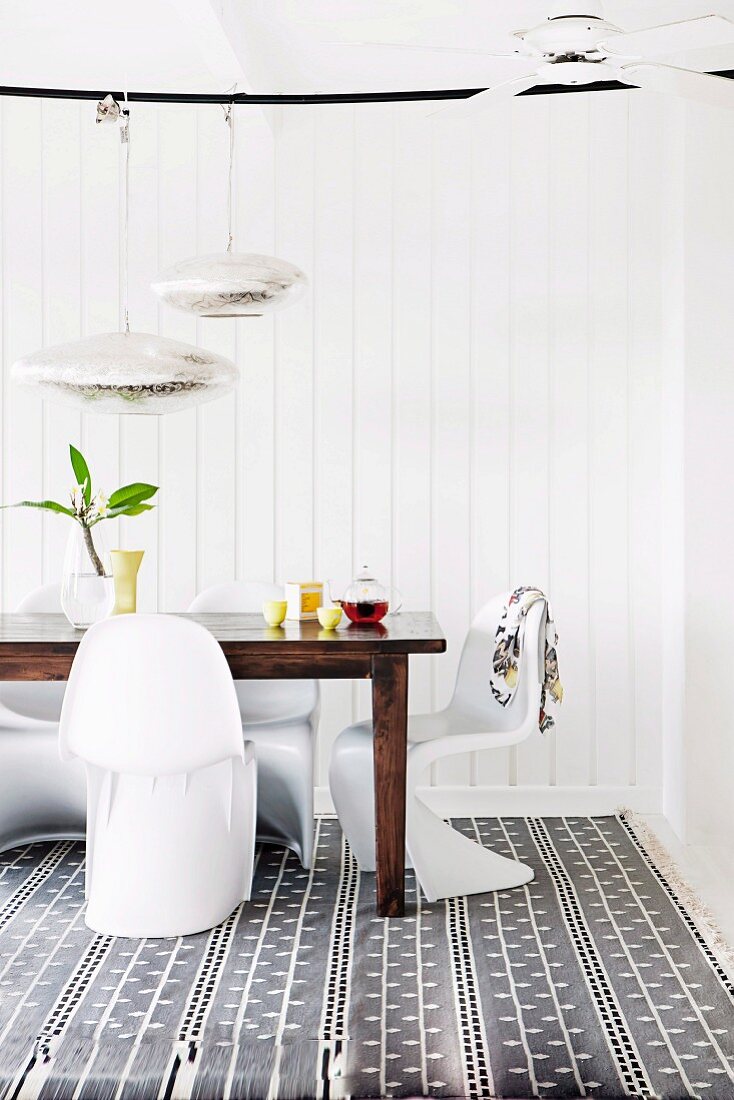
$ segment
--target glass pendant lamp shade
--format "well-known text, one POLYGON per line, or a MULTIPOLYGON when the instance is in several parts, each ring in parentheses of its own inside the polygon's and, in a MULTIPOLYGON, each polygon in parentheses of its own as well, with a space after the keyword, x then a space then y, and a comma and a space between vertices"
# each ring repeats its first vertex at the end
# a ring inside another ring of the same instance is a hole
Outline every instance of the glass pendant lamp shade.
POLYGON ((163 414, 209 401, 233 389, 238 379, 237 367, 230 360, 198 347, 148 333, 114 332, 91 336, 62 345, 41 349, 15 362, 12 368, 12 377, 15 382, 35 389, 40 395, 90 411, 117 414, 163 414))
POLYGON ((233 184, 235 119, 231 102, 224 113, 229 132, 229 153, 227 199, 227 248, 223 252, 194 257, 181 261, 158 275, 151 284, 152 289, 163 301, 177 309, 205 317, 230 317, 259 316, 288 306, 301 297, 307 285, 307 279, 303 272, 293 264, 275 257, 253 253, 233 252, 233 184))
POLYGON ((188 259, 180 262, 158 275, 151 285, 154 292, 166 303, 180 310, 206 317, 226 317, 257 316, 288 306, 302 296, 307 284, 306 276, 294 265, 286 261, 265 255, 224 252, 188 259))

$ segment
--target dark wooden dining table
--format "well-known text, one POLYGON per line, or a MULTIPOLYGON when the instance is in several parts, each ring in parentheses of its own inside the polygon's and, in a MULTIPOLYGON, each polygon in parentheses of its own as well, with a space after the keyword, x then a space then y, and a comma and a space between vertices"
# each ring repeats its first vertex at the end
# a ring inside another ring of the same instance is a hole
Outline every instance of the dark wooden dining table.
MULTIPOLYGON (((368 678, 372 679, 376 844, 376 906, 380 917, 404 915, 405 811, 408 687, 408 662, 411 654, 433 654, 445 651, 447 643, 433 614, 422 612, 405 612, 387 616, 381 624, 341 626, 337 631, 323 631, 317 622, 289 622, 280 627, 266 627, 260 614, 229 613, 185 615, 206 627, 220 643, 234 679, 329 678, 368 678)), ((74 629, 62 614, 5 614, 0 615, 0 681, 31 681, 66 680, 83 632, 74 629)))

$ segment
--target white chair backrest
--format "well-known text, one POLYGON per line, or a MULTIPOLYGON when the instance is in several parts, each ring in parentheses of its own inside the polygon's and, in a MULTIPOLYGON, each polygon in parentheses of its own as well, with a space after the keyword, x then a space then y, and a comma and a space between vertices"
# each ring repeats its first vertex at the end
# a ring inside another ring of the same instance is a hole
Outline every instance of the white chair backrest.
POLYGON ((187 773, 230 758, 245 756, 236 692, 224 654, 213 636, 202 626, 174 615, 130 614, 107 619, 90 628, 82 639, 72 666, 61 716, 60 743, 62 758, 77 756, 86 762, 113 772, 153 776, 187 773))
MULTIPOLYGON (((8 682, 0 682, 0 724, 22 725, 23 717, 34 721, 59 722, 66 682, 8 682), (11 715, 1 713, 3 709, 11 715)), ((28 614, 43 613, 62 613, 60 598, 61 583, 51 583, 36 588, 22 599, 16 609, 18 613, 28 614)))
POLYGON ((215 613, 222 612, 245 613, 261 613, 263 602, 267 600, 282 600, 284 596, 283 588, 270 582, 236 581, 211 586, 196 596, 187 610, 192 613, 215 613))
POLYGON ((504 731, 518 729, 528 722, 537 721, 543 671, 546 606, 544 601, 538 601, 528 610, 524 631, 524 642, 519 668, 519 682, 513 701, 504 708, 493 697, 490 684, 496 632, 510 593, 504 593, 493 598, 479 611, 471 625, 463 646, 452 704, 467 712, 486 718, 490 730, 504 731))
POLYGON ((56 582, 40 586, 32 591, 21 600, 16 609, 18 613, 53 613, 62 614, 61 601, 61 586, 60 582, 56 582))
MULTIPOLYGON (((235 682, 243 720, 252 722, 275 721, 306 716, 317 706, 319 697, 318 682, 314 680, 252 680, 235 682)), ((284 598, 283 588, 268 582, 236 581, 213 586, 200 593, 190 605, 189 611, 193 613, 211 613, 224 612, 261 614, 263 601, 284 598)))

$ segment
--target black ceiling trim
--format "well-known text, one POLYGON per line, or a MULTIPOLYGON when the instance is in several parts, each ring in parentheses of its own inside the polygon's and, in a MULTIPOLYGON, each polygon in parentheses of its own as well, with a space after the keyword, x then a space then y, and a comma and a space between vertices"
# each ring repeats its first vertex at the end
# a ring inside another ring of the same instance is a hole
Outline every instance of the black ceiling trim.
MULTIPOLYGON (((129 92, 111 91, 112 96, 121 103, 127 98, 129 102, 197 104, 230 104, 258 106, 344 104, 453 100, 465 99, 487 89, 479 88, 461 88, 456 89, 418 90, 290 95, 264 95, 244 93, 214 94, 154 92, 129 92)), ((41 88, 0 86, 0 96, 98 101, 111 93, 109 89, 94 90, 41 88)), ((521 92, 520 96, 596 91, 619 90, 631 87, 615 81, 601 81, 589 84, 570 86, 541 84, 521 92)), ((734 80, 734 70, 723 70, 708 74, 734 80)))

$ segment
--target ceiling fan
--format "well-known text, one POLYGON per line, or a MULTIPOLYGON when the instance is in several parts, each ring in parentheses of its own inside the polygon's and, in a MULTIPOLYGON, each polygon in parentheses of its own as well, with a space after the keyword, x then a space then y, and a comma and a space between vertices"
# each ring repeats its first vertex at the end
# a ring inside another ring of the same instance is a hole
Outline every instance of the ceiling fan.
POLYGON ((713 15, 627 32, 622 30, 603 18, 601 4, 593 0, 579 0, 576 8, 586 9, 586 14, 570 13, 566 4, 555 9, 545 22, 528 30, 517 31, 510 38, 505 52, 410 44, 362 43, 357 44, 419 50, 478 54, 515 61, 518 74, 468 98, 434 112, 434 117, 449 118, 469 117, 487 108, 497 99, 511 97, 538 85, 580 85, 610 81, 719 106, 734 108, 734 80, 660 63, 652 59, 675 52, 734 43, 734 22, 721 16, 713 15))

